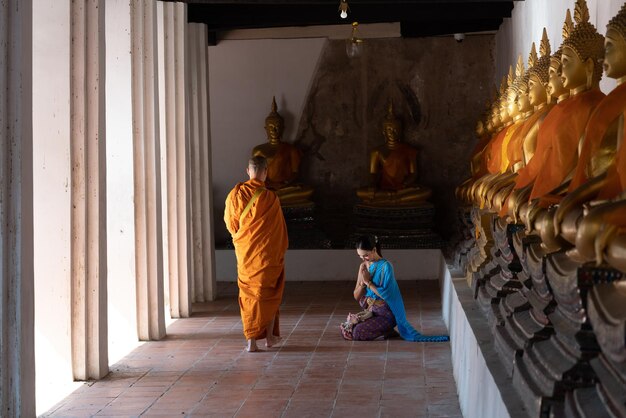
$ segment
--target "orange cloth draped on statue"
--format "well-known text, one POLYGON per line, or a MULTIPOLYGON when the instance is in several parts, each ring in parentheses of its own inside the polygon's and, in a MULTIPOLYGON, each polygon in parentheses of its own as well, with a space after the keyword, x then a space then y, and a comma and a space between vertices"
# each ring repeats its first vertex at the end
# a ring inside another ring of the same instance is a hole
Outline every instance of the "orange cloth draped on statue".
POLYGON ((278 147, 275 154, 270 158, 268 158, 268 172, 266 181, 269 186, 272 183, 284 183, 290 181, 299 168, 301 159, 301 153, 299 149, 293 145, 281 142, 278 147))
POLYGON ((590 116, 593 111, 605 96, 600 90, 596 88, 583 92, 564 101, 561 110, 565 114, 560 124, 552 127, 549 147, 545 151, 544 160, 536 177, 530 197, 531 200, 546 195, 563 183, 575 168, 578 156, 578 147, 590 116))
POLYGON ((551 106, 545 106, 545 107, 535 112, 524 121, 523 125, 517 130, 515 135, 509 143, 507 151, 509 164, 507 168, 510 168, 517 163, 524 160, 524 143, 527 136, 530 131, 537 123, 541 118, 545 117, 551 108, 551 106))
MULTIPOLYGON (((598 199, 602 200, 614 198, 626 190, 626 130, 625 128, 622 138, 621 143, 618 148, 617 154, 615 159, 615 163, 608 168, 607 172, 607 180, 604 187, 599 191, 598 199)), ((626 111, 622 115, 622 116, 626 122, 626 111)), ((621 216, 626 217, 626 213, 621 216)))
POLYGON ((533 156, 525 167, 521 168, 518 172, 515 184, 514 189, 519 189, 527 186, 535 180, 543 165, 546 157, 551 146, 551 141, 556 132, 566 120, 568 116, 564 108, 571 99, 567 98, 550 109, 539 129, 537 136, 537 142, 535 152, 533 156))
POLYGON ((265 186, 261 180, 253 179, 246 182, 237 184, 227 197, 224 218, 227 228, 232 235, 237 261, 239 301, 245 339, 262 339, 266 337, 266 328, 275 317, 273 335, 280 336, 279 329, 278 313, 283 294, 285 278, 284 265, 284 256, 288 246, 287 230, 278 198, 275 193, 269 190, 263 190, 240 222, 240 216, 257 189, 265 186))
POLYGON ((490 174, 495 174, 500 173, 501 164, 502 160, 502 145, 504 140, 509 127, 512 125, 508 127, 503 127, 500 131, 487 146, 486 165, 487 169, 490 174))
POLYGON ((584 141, 574 176, 568 190, 570 192, 576 189, 588 180, 591 174, 589 166, 593 157, 601 146, 605 134, 610 125, 623 114, 626 104, 626 82, 612 90, 602 101, 593 112, 590 118, 585 131, 584 141))
POLYGON ((472 161, 476 161, 479 166, 472 178, 476 180, 489 173, 487 166, 488 163, 491 144, 494 141, 498 134, 497 133, 492 136, 485 136, 477 145, 474 150, 473 154, 472 161))
POLYGON ((479 140, 474 148, 472 152, 472 156, 471 161, 478 165, 472 177, 472 178, 477 179, 488 173, 485 164, 485 154, 487 151, 486 149, 488 145, 492 138, 488 135, 483 135, 479 140))
POLYGON ((417 150, 409 145, 404 143, 397 143, 393 149, 390 149, 388 155, 383 157, 383 161, 380 182, 380 189, 398 191, 407 186, 403 183, 409 174, 412 174, 411 169, 414 173, 417 156, 417 150))
POLYGON ((508 128, 506 133, 502 142, 501 149, 500 173, 505 173, 511 165, 509 158, 509 148, 511 144, 515 139, 519 133, 520 129, 523 125, 524 121, 522 120, 518 120, 512 125, 508 128))

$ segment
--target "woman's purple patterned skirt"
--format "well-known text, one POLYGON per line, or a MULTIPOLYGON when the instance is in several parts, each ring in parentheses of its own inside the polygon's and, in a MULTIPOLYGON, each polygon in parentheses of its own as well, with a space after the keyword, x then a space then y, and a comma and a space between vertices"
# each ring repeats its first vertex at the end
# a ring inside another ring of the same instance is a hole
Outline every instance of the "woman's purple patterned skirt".
MULTIPOLYGON (((387 335, 393 331, 396 325, 396 321, 394 316, 388 305, 382 301, 378 301, 372 307, 373 316, 366 320, 355 325, 352 331, 353 340, 367 341, 374 340, 382 336, 387 335)), ((364 309, 368 308, 367 298, 364 295, 359 301, 359 305, 364 309)))

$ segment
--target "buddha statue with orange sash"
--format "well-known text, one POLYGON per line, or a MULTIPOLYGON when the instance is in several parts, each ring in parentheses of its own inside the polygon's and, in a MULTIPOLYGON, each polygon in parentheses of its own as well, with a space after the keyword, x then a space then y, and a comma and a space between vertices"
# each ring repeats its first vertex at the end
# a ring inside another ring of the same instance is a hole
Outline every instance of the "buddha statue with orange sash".
POLYGON ((284 120, 277 110, 275 98, 273 98, 272 109, 265 121, 265 129, 267 134, 268 142, 257 146, 252 150, 252 156, 264 156, 268 162, 268 173, 266 181, 266 187, 276 192, 282 206, 304 206, 312 204, 311 199, 313 192, 311 187, 295 182, 298 176, 302 154, 300 150, 294 145, 281 141, 284 128, 284 120))
POLYGON ((387 115, 383 123, 383 134, 385 138, 385 144, 377 148, 370 153, 370 160, 369 171, 372 178, 373 186, 357 189, 357 195, 363 204, 390 207, 413 205, 423 203, 431 196, 431 190, 417 184, 417 164, 418 150, 411 145, 401 142, 402 125, 400 120, 394 115, 392 102, 389 102, 387 115))
POLYGON ((484 208, 487 202, 487 194, 492 185, 498 180, 498 176, 501 174, 500 170, 502 158, 502 147, 508 128, 514 123, 508 111, 508 93, 513 81, 513 70, 510 66, 508 76, 504 78, 501 84, 499 96, 492 108, 492 119, 495 126, 497 126, 497 133, 487 145, 485 151, 484 162, 488 173, 480 178, 476 183, 473 192, 475 205, 484 208))
POLYGON ((579 261, 601 260, 606 256, 616 268, 626 271, 626 203, 626 131, 624 127, 626 107, 626 4, 608 24, 605 42, 605 54, 603 64, 607 77, 617 79, 617 86, 602 101, 595 110, 587 125, 578 163, 568 194, 561 202, 555 214, 554 222, 558 232, 568 241, 576 244, 576 251, 569 254, 579 261), (583 205, 589 201, 592 208, 580 223, 579 219, 583 213, 583 205))
MULTIPOLYGON (((512 94, 510 98, 509 111, 514 117, 515 123, 509 130, 505 139, 506 149, 503 149, 503 159, 501 169, 501 179, 492 189, 492 197, 488 196, 488 200, 492 202, 492 208, 497 211, 502 212, 503 204, 513 188, 518 171, 525 163, 524 158, 524 152, 534 152, 538 122, 543 112, 542 108, 531 103, 529 85, 531 71, 539 64, 534 42, 533 42, 528 62, 529 66, 528 70, 518 77, 514 83, 512 94), (535 112, 535 107, 539 108, 539 112, 535 112)), ((544 37, 542 41, 542 57, 545 63, 549 58, 549 45, 546 33, 544 29, 544 37)), ((539 96, 534 97, 535 104, 539 96)), ((543 100, 545 106, 545 89, 543 100)), ((517 68, 521 66, 520 61, 517 68)))
POLYGON ((522 118, 523 116, 519 109, 517 102, 517 94, 519 86, 523 81, 525 74, 523 61, 520 54, 517 63, 515 73, 515 78, 511 81, 506 93, 506 113, 510 119, 510 123, 500 145, 499 154, 499 164, 498 171, 488 185, 485 190, 483 197, 483 207, 489 210, 493 210, 493 198, 495 194, 511 182, 512 173, 506 170, 508 166, 508 146, 510 142, 523 122, 522 118))
POLYGON ((470 163, 470 167, 471 177, 466 180, 456 188, 455 192, 457 199, 467 203, 467 192, 475 178, 475 176, 479 177, 483 169, 482 164, 482 153, 486 145, 490 138, 486 127, 483 120, 478 120, 475 129, 475 133, 478 141, 472 153, 472 157, 470 163))
MULTIPOLYGON (((578 157, 578 147, 591 113, 605 96, 598 87, 602 72, 601 60, 604 54, 604 39, 589 22, 589 14, 585 0, 577 0, 575 12, 576 25, 570 36, 563 42, 561 59, 563 86, 570 90, 570 98, 563 102, 562 112, 567 116, 555 131, 544 159, 544 163, 535 180, 530 199, 537 199, 532 205, 537 207, 535 227, 540 233, 543 246, 550 252, 558 249, 564 244, 555 239, 553 219, 553 208, 549 213, 545 208, 559 201, 567 187, 567 182, 573 173, 578 157)), ((529 216, 529 222, 533 222, 533 216, 529 216)))
POLYGON ((471 184, 468 191, 469 202, 474 202, 476 190, 485 176, 489 175, 488 168, 488 164, 492 142, 493 142, 501 129, 501 125, 499 113, 499 94, 497 91, 495 96, 485 115, 485 124, 487 127, 486 143, 479 152, 473 155, 471 165, 472 163, 472 171, 471 184))
MULTIPOLYGON (((550 62, 550 44, 544 27, 540 49, 540 58, 528 69, 528 78, 526 86, 522 86, 518 94, 519 107, 523 112, 526 108, 526 101, 533 110, 528 116, 515 139, 509 146, 509 153, 510 169, 516 174, 513 183, 513 190, 517 185, 518 173, 526 167, 534 156, 537 145, 537 139, 540 128, 543 122, 553 105, 548 103, 550 96, 547 91, 549 82, 550 62)), ((516 199, 520 189, 518 188, 512 192, 505 190, 495 199, 503 203, 496 202, 500 209, 499 216, 504 218, 508 215, 517 220, 512 204, 516 199)))
MULTIPOLYGON (((525 222, 529 231, 535 227, 528 222, 529 208, 529 198, 536 178, 542 168, 547 153, 550 148, 552 138, 561 124, 566 122, 567 115, 562 109, 569 96, 569 91, 563 85, 561 77, 561 61, 562 45, 549 59, 547 73, 543 70, 536 73, 546 91, 549 109, 537 131, 535 151, 524 167, 519 170, 515 181, 515 185, 506 205, 509 215, 517 222, 525 222)), ((562 36, 564 40, 568 38, 574 27, 569 8, 566 13, 562 36)), ((534 88, 540 88, 537 84, 534 88)))

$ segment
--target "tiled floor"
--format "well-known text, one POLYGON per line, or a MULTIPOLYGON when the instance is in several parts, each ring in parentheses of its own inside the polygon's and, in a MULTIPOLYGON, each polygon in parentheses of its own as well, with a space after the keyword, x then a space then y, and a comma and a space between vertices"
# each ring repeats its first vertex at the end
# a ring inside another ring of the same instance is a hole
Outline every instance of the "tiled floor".
MULTIPOLYGON (((106 379, 85 385, 49 411, 46 416, 61 417, 89 416, 242 417, 420 417, 461 416, 451 365, 449 343, 411 343, 399 339, 369 342, 345 342, 340 336, 338 326, 348 313, 361 310, 351 296, 353 286, 352 282, 287 282, 285 296, 281 311, 281 332, 285 341, 280 347, 255 353, 245 353, 236 295, 236 284, 220 283, 220 299, 212 303, 194 305, 193 318, 177 321, 168 327, 168 336, 162 341, 145 343, 114 366, 106 379)), ((440 314, 440 297, 436 281, 401 281, 409 321, 425 334, 446 333, 440 314)))

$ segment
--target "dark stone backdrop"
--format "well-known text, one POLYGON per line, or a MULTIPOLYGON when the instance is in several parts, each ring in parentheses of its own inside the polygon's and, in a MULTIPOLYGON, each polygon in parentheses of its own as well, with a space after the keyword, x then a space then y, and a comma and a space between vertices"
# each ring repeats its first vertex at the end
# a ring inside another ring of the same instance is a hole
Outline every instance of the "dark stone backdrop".
POLYGON ((473 133, 476 120, 481 116, 494 84, 494 37, 490 35, 467 36, 461 44, 448 37, 413 39, 369 39, 365 41, 363 56, 349 60, 345 51, 345 40, 329 40, 321 56, 308 96, 295 141, 304 151, 300 180, 315 187, 320 222, 329 238, 338 243, 348 232, 352 208, 356 201, 355 189, 369 182, 368 165, 369 151, 384 143, 382 128, 389 99, 393 99, 395 114, 403 121, 403 140, 419 149, 419 182, 433 189, 432 203, 436 206, 436 228, 443 238, 449 237, 455 229, 456 217, 455 187, 469 175, 469 155, 476 141, 473 133))

